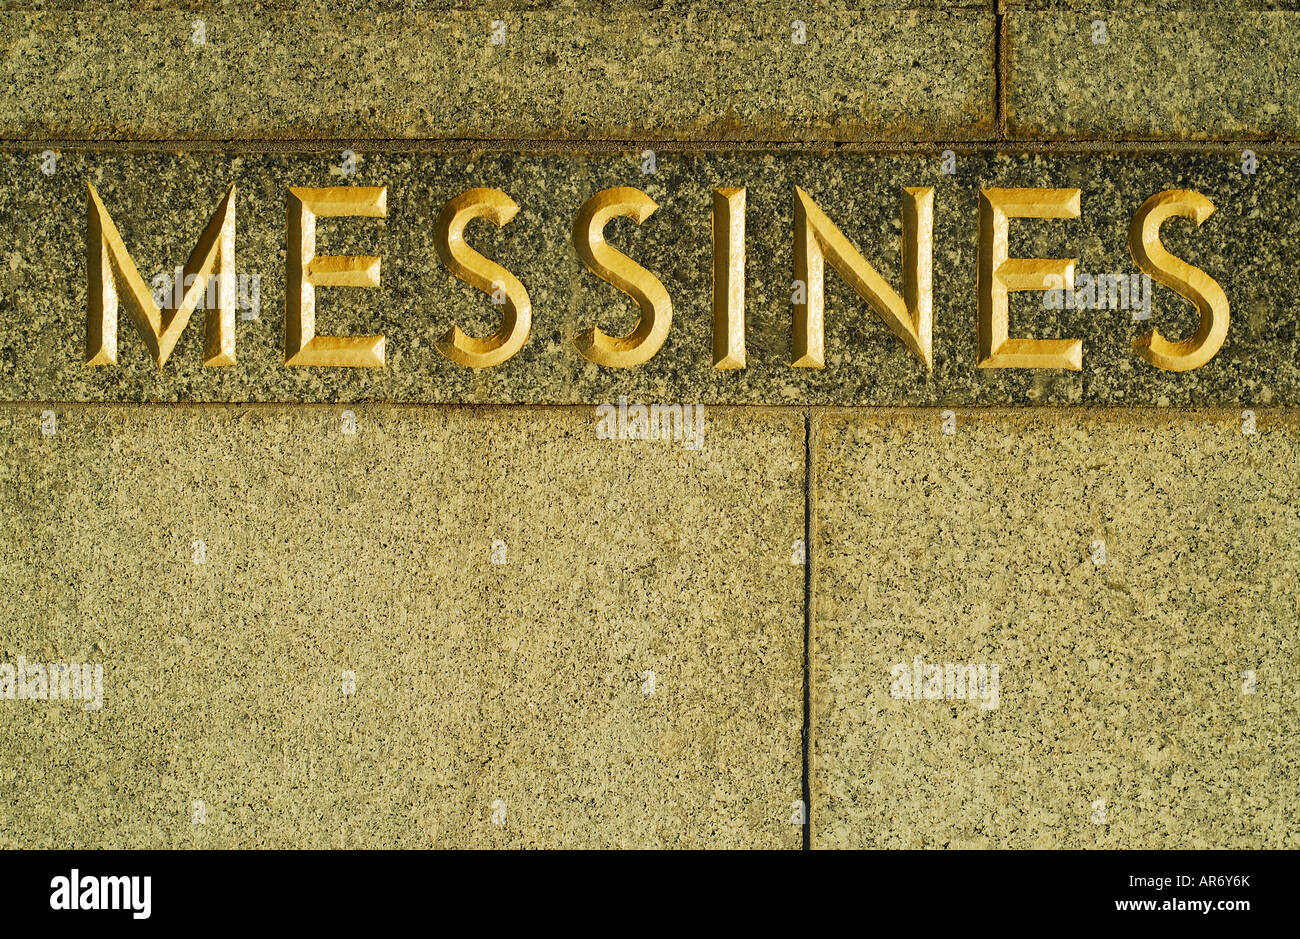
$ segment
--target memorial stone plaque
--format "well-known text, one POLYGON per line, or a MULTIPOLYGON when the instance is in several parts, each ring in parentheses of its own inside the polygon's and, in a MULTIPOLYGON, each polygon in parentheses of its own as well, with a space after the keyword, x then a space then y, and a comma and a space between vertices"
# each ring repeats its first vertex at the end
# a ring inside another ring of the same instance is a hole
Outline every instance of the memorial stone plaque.
POLYGON ((1300 278, 1300 111, 1294 91, 1300 20, 1296 3, 825 0, 582 4, 559 2, 1 2, 0 14, 0 491, 0 848, 696 847, 725 848, 1300 848, 1300 278))

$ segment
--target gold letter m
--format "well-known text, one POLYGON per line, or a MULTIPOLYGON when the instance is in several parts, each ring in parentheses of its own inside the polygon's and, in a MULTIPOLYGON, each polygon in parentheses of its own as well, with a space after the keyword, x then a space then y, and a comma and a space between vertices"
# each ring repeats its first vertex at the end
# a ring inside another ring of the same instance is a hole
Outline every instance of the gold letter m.
POLYGON ((160 369, 172 352, 190 316, 204 296, 211 277, 218 276, 217 303, 206 310, 204 366, 232 365, 235 361, 235 293, 234 288, 235 188, 233 184, 205 229, 184 268, 183 294, 178 306, 172 298, 160 309, 124 245, 121 235, 92 185, 88 184, 87 276, 87 365, 117 364, 118 287, 125 292, 128 312, 160 369))

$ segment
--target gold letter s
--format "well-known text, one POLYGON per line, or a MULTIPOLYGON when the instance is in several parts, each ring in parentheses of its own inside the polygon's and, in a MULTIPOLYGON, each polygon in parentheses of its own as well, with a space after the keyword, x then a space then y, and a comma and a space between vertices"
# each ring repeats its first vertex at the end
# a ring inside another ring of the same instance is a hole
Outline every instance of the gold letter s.
POLYGON ((464 241, 464 228, 472 218, 488 218, 500 228, 512 220, 520 208, 505 192, 491 188, 473 188, 451 199, 439 213, 436 224, 438 236, 437 247, 440 258, 454 276, 487 293, 503 306, 501 326, 493 335, 483 338, 469 337, 455 324, 434 344, 439 352, 453 361, 474 368, 493 366, 508 360, 521 349, 529 337, 531 321, 530 299, 522 283, 503 267, 480 254, 464 241), (504 295, 499 302, 495 298, 499 289, 504 295))
POLYGON ((1179 342, 1169 342, 1155 328, 1132 342, 1140 357, 1159 368, 1174 371, 1186 371, 1203 365, 1215 355, 1226 339, 1229 323, 1229 304, 1226 295, 1219 285, 1203 271, 1170 254, 1162 245, 1159 235, 1160 227, 1168 217, 1175 215, 1191 218, 1199 227, 1215 210, 1213 203, 1200 193, 1190 190, 1168 190, 1149 197, 1134 215, 1129 234, 1130 253, 1141 270, 1194 304, 1199 314, 1198 326, 1193 336, 1179 342))
POLYGON ((581 207, 573 227, 573 238, 579 255, 591 271, 637 301, 642 317, 631 333, 623 337, 610 337, 595 326, 576 337, 575 342, 582 355, 592 362, 609 367, 631 367, 648 361, 659 349, 667 338, 672 318, 672 305, 666 289, 653 274, 607 243, 604 237, 604 227, 613 217, 626 216, 640 224, 659 207, 647 194, 633 187, 614 187, 595 194, 581 207))

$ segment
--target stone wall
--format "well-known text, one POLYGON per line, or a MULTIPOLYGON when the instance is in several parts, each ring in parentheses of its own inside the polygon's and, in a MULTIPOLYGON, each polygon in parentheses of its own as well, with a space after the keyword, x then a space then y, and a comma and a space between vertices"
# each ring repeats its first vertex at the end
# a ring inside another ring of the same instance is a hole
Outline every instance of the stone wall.
POLYGON ((0 2, 0 451, 0 847, 1300 847, 1300 475, 1300 222, 1299 2, 843 1, 461 2, 0 2), (992 288, 999 189, 1063 190, 1005 221, 1007 256, 1070 266, 1072 286, 1009 289, 1009 335, 1054 360, 998 359, 992 288), (1142 262, 1142 213, 1169 190, 1199 194, 1210 207, 1157 225, 1158 241, 1184 268, 1142 262), (500 336, 526 306, 529 326, 505 361, 471 368, 448 353, 450 335, 500 336), (1207 362, 1153 365, 1143 335, 1191 340, 1227 322, 1207 362), (481 195, 460 241, 447 203, 483 186, 515 206, 491 218, 481 195), (595 271, 592 252, 641 286, 640 300, 595 271), (494 263, 456 276, 468 245, 494 263), (592 328, 612 338, 608 362, 591 351, 592 328))

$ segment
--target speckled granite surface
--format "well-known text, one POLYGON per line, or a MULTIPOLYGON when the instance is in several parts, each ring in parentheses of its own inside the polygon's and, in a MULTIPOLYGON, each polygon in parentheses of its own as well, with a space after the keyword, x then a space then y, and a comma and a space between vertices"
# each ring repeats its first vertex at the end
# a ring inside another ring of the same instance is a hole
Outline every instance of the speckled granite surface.
POLYGON ((1294 95, 1299 0, 757 0, 738 8, 699 0, 510 0, 487 11, 458 1, 0 0, 0 372, 0 661, 102 663, 104 706, 8 699, 0 670, 0 847, 670 846, 675 847, 1300 847, 1298 571, 1300 406, 1300 175, 1294 95), (1080 188, 1082 218, 1011 223, 1011 256, 1074 259, 1092 277, 1137 274, 1126 240, 1132 214, 1153 192, 1191 187, 1218 206, 1201 227, 1170 221, 1164 244, 1221 284, 1233 311, 1226 345, 1206 367, 1178 374, 1151 368, 1129 346, 1153 324, 1174 338, 1192 330, 1192 307, 1154 284, 1148 322, 1129 309, 1049 309, 1038 294, 1012 294, 1010 335, 1083 340, 1081 372, 976 369, 977 191, 1016 186, 1080 188), (183 263, 232 182, 242 285, 235 366, 202 368, 203 316, 196 314, 162 371, 123 314, 117 367, 85 368, 87 182, 96 187, 147 282, 183 263), (826 369, 791 368, 794 187, 802 187, 897 290, 900 186, 934 186, 934 371, 928 372, 834 270, 826 273, 826 369), (321 220, 319 252, 381 256, 379 288, 319 290, 319 333, 387 337, 385 369, 286 368, 283 359, 288 188, 387 185, 387 218, 321 220), (645 366, 613 371, 582 359, 572 339, 594 324, 615 335, 634 325, 633 302, 582 267, 570 231, 583 200, 610 186, 642 187, 660 206, 643 224, 614 220, 608 239, 662 279, 675 309, 667 343, 645 366), (532 297, 532 338, 511 362, 475 372, 433 348, 452 323, 483 337, 499 323, 488 298, 451 277, 438 259, 435 218, 448 199, 477 185, 503 188, 521 207, 508 226, 471 222, 466 241, 516 274, 532 297), (711 190, 747 187, 747 368, 711 368, 711 190), (644 403, 706 402, 704 445, 601 438, 593 406, 625 396, 644 403))
POLYGON ((708 411, 700 450, 671 441, 598 439, 592 409, 358 409, 350 436, 340 408, 57 407, 53 435, 42 434, 42 406, 5 406, 0 411, 0 489, 6 509, 0 528, 0 661, 103 663, 103 708, 90 712, 70 701, 0 700, 0 845, 7 847, 312 846, 798 846, 791 804, 800 798, 804 574, 791 560, 791 542, 803 535, 804 423, 799 414, 708 411), (193 802, 204 801, 206 823, 193 824, 193 802), (354 694, 343 694, 344 670, 356 673, 354 694))
POLYGON ((950 847, 1295 848, 1300 846, 1300 696, 1296 689, 1300 512, 1300 423, 1291 412, 1260 412, 1249 436, 1238 413, 958 411, 953 435, 944 435, 941 415, 932 411, 832 413, 817 419, 813 448, 813 846, 950 847), (1001 666, 977 699, 948 696, 947 665, 1001 666), (911 672, 917 658, 945 667, 942 695, 930 697, 925 672, 918 697, 892 668, 911 672))
POLYGON ((968 138, 992 132, 994 107, 994 17, 990 9, 910 10, 855 4, 765 4, 743 11, 717 3, 660 7, 619 3, 600 10, 532 3, 527 8, 388 10, 386 5, 320 11, 249 8, 245 3, 205 13, 132 11, 0 12, 0 57, 14 93, 0 97, 0 137, 92 139, 405 138, 534 139, 863 139, 968 138))
POLYGON ((1161 13, 1202 10, 1257 12, 1300 9, 1300 0, 996 0, 999 9, 1007 13, 1020 9, 1037 10, 1064 10, 1089 13, 1109 13, 1119 11, 1138 11, 1146 13, 1161 13))
POLYGON ((1300 14, 1293 3, 1284 11, 1264 11, 1213 4, 1202 9, 1095 12, 1011 10, 1004 19, 1006 54, 1005 84, 1008 134, 1014 138, 1117 140, 1213 140, 1293 138, 1300 136, 1300 109, 1293 91, 1300 78, 1300 14))
POLYGON ((640 152, 589 155, 359 151, 355 184, 388 186, 388 218, 322 220, 319 251, 381 256, 381 287, 374 289, 324 288, 318 293, 322 334, 384 334, 389 357, 385 369, 290 368, 283 364, 285 204, 289 186, 340 184, 340 154, 117 153, 62 150, 54 176, 43 176, 39 151, 0 154, 0 228, 10 234, 0 266, 0 400, 479 402, 539 404, 609 402, 620 394, 712 403, 811 404, 1293 404, 1300 400, 1300 285, 1280 273, 1300 265, 1300 167, 1294 155, 1260 152, 1257 173, 1244 175, 1237 154, 1013 156, 958 155, 955 175, 944 175, 940 154, 658 153, 654 175, 643 174, 640 152), (1205 366, 1182 374, 1158 370, 1136 356, 1129 344, 1155 324, 1171 338, 1191 332, 1195 309, 1167 287, 1151 284, 1151 322, 1133 320, 1139 309, 1045 309, 1042 292, 1011 295, 1011 335, 1083 339, 1083 371, 980 369, 976 367, 977 192, 982 186, 1077 186, 1081 191, 1081 219, 1011 222, 1012 256, 1076 258, 1080 275, 1138 274, 1126 242, 1133 213, 1148 196, 1169 188, 1196 188, 1218 207, 1200 228, 1172 219, 1161 233, 1168 248, 1219 281, 1231 304, 1231 325, 1224 348, 1205 366), (196 315, 161 372, 124 315, 118 366, 85 368, 86 181, 95 184, 146 281, 183 263, 230 183, 237 185, 237 268, 260 277, 260 318, 237 321, 237 363, 228 367, 202 367, 202 317, 196 315), (934 371, 928 372, 836 272, 826 275, 826 368, 791 367, 792 216, 795 186, 803 187, 896 289, 900 289, 900 186, 934 186, 934 371), (571 224, 584 199, 616 184, 642 187, 661 207, 640 226, 621 218, 610 224, 609 239, 661 278, 674 304, 672 329, 664 346, 646 365, 624 370, 599 367, 580 356, 572 337, 594 324, 614 335, 631 329, 638 315, 631 300, 584 269, 571 243, 571 224), (477 371, 445 359, 433 345, 454 321, 476 336, 495 331, 499 319, 487 296, 453 278, 437 258, 433 221, 444 201, 473 186, 499 186, 522 207, 502 230, 480 220, 468 229, 469 242, 511 270, 528 289, 533 305, 532 336, 520 353, 501 365, 477 371), (711 357, 711 194, 714 186, 747 186, 747 368, 715 372, 711 357))

